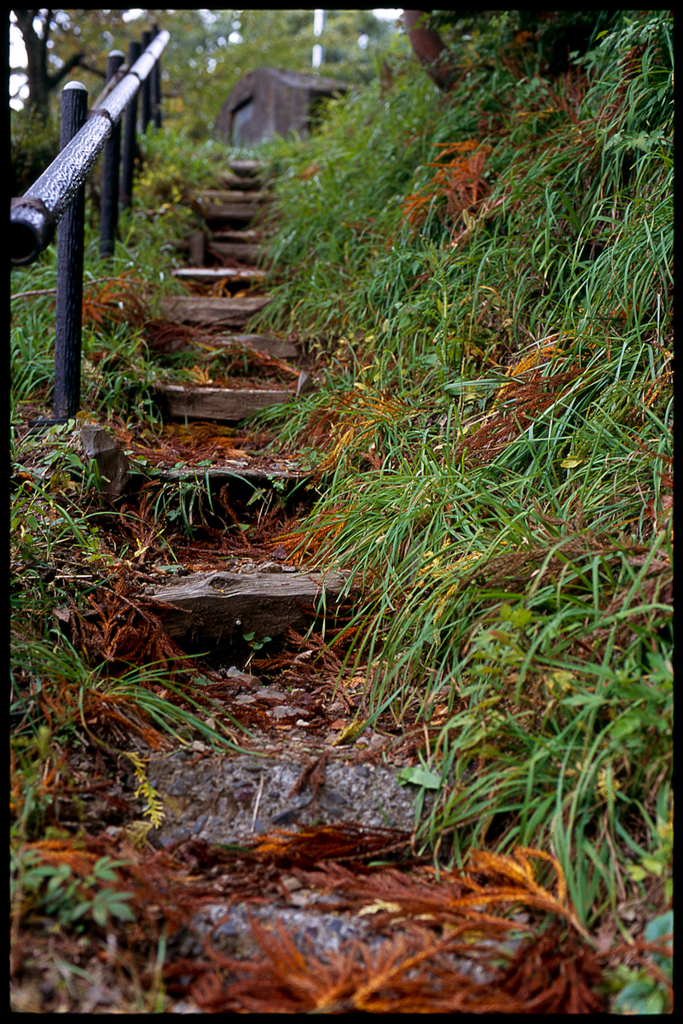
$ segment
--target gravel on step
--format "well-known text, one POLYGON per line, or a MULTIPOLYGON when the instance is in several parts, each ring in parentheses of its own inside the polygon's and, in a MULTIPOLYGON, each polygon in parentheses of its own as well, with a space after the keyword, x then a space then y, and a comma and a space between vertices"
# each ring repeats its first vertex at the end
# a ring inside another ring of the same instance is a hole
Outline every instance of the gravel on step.
POLYGON ((294 829, 297 825, 328 824, 350 821, 368 827, 392 827, 411 832, 415 824, 415 804, 417 789, 400 785, 396 780, 397 770, 365 764, 349 764, 342 760, 330 760, 325 766, 324 780, 315 793, 309 781, 298 792, 294 788, 309 762, 248 754, 236 756, 208 756, 193 764, 196 759, 193 751, 179 750, 168 756, 154 756, 150 762, 147 779, 163 800, 165 820, 151 838, 162 847, 186 838, 202 839, 211 843, 231 844, 252 840, 272 829, 294 829))

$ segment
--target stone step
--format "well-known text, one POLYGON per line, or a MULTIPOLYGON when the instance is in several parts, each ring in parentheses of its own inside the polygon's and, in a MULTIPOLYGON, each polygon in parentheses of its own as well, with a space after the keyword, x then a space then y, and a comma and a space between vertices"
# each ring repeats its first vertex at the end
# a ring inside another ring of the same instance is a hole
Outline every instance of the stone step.
POLYGON ((255 264, 267 252, 266 248, 258 243, 261 233, 253 229, 234 229, 230 230, 225 228, 214 232, 196 231, 187 238, 174 243, 176 250, 188 253, 191 266, 202 267, 208 249, 219 258, 237 260, 242 262, 255 264))
POLYGON ((161 316, 175 323, 210 324, 215 326, 244 327, 251 317, 265 307, 271 299, 269 295, 237 298, 192 296, 171 296, 160 299, 161 316))
POLYGON ((175 352, 183 349, 192 350, 198 343, 202 350, 244 346, 257 352, 280 359, 296 359, 302 354, 295 343, 286 339, 273 335, 231 332, 223 334, 206 334, 196 339, 188 338, 185 332, 179 331, 177 338, 167 337, 164 348, 168 352, 175 352))
POLYGON ((234 423, 247 418, 266 408, 291 401, 295 393, 295 386, 290 390, 285 386, 255 389, 249 388, 228 388, 188 385, 158 385, 156 391, 162 414, 166 419, 187 420, 201 420, 230 423, 234 423))
POLYGON ((257 243, 261 239, 263 232, 258 229, 249 228, 241 229, 222 228, 214 231, 210 233, 208 241, 225 242, 233 242, 249 244, 257 243))
MULTIPOLYGON (((266 485, 274 480, 297 486, 308 479, 310 471, 303 469, 295 460, 275 457, 261 453, 247 454, 241 452, 234 457, 224 456, 219 465, 207 466, 186 465, 169 468, 153 467, 156 479, 168 482, 190 482, 201 479, 215 492, 227 483, 243 481, 251 485, 266 485)), ((148 471, 141 472, 134 461, 130 462, 123 450, 129 443, 125 440, 116 440, 111 431, 96 423, 87 423, 81 427, 81 443, 83 454, 90 460, 95 460, 101 478, 106 483, 101 493, 112 500, 130 488, 139 487, 148 477, 148 471)), ((149 453, 146 459, 148 470, 150 465, 149 453)))

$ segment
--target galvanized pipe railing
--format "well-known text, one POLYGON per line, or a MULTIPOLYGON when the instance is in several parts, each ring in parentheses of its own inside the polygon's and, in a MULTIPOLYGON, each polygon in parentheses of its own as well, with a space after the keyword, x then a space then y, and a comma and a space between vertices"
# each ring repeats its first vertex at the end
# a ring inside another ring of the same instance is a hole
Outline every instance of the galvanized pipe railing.
POLYGON ((10 223, 10 253, 12 263, 16 265, 31 264, 51 242, 57 224, 83 184, 127 106, 137 94, 141 84, 153 70, 170 37, 169 33, 163 29, 154 39, 120 82, 88 115, 86 123, 45 171, 22 197, 12 200, 10 223))

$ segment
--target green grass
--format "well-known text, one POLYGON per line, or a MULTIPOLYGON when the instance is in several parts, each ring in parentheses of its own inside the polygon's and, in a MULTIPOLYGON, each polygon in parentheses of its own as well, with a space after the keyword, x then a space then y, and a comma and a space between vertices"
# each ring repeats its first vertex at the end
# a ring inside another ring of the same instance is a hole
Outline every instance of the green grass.
MULTIPOLYGON (((670 15, 653 12, 625 16, 571 74, 551 83, 534 77, 519 80, 500 62, 475 70, 471 84, 445 100, 422 75, 402 66, 388 94, 377 86, 339 102, 322 135, 301 146, 272 145, 278 230, 272 244, 275 302, 262 313, 263 322, 308 337, 329 368, 328 382, 282 425, 279 443, 304 452, 320 472, 321 498, 301 536, 309 558, 351 569, 364 591, 347 664, 366 667, 368 721, 390 707, 399 723, 425 722, 430 740, 421 757, 439 783, 437 804, 421 834, 426 845, 461 861, 470 845, 524 843, 549 849, 559 857, 581 920, 592 925, 621 901, 653 894, 670 867, 639 875, 632 862, 661 845, 654 822, 670 817, 673 633, 671 624, 672 502, 673 87, 670 15), (470 212, 459 191, 476 181, 484 200, 470 212), (479 170, 443 159, 445 143, 459 161, 481 150, 479 170)), ((277 428, 277 410, 262 419, 277 428)))

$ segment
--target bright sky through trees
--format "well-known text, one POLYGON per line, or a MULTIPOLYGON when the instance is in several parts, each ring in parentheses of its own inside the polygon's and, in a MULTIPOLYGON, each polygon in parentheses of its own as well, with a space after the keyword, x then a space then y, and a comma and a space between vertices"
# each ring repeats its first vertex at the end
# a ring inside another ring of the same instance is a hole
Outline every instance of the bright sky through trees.
MULTIPOLYGON (((28 89, 26 75, 16 69, 27 67, 27 58, 24 43, 13 12, 10 12, 10 29, 9 33, 10 51, 10 67, 13 71, 9 77, 10 106, 17 110, 23 109, 24 102, 28 97, 28 89)), ((401 15, 401 9, 373 9, 373 13, 380 21, 396 21, 401 15)), ((125 21, 132 22, 146 15, 146 9, 130 9, 122 16, 125 21)), ((215 16, 210 9, 200 9, 199 13, 207 27, 215 20, 215 16)), ((359 47, 364 50, 367 46, 368 40, 366 35, 361 35, 358 41, 359 47)), ((234 43, 241 42, 239 32, 235 31, 230 35, 229 42, 234 43)))

